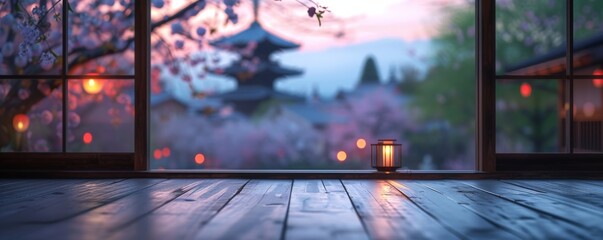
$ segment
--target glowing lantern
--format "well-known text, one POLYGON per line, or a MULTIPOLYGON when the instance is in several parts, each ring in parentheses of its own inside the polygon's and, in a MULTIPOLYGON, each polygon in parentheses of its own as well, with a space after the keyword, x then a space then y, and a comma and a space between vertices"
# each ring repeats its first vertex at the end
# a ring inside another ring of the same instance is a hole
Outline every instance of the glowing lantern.
POLYGON ((396 140, 392 139, 380 139, 377 144, 371 144, 371 159, 372 167, 376 168, 379 171, 384 171, 386 172, 395 171, 396 169, 401 167, 401 154, 402 156, 401 144, 395 144, 396 140))
POLYGON ((194 159, 196 164, 200 165, 204 163, 205 159, 205 156, 201 153, 199 153, 195 155, 195 159, 194 159))
POLYGON ((83 141, 85 144, 89 144, 91 143, 93 139, 93 135, 89 132, 87 132, 83 134, 83 141))
POLYGON ((364 149, 366 146, 366 142, 363 138, 359 138, 356 143, 357 147, 360 149, 364 149))
POLYGON ((339 151, 337 154, 337 160, 341 162, 346 160, 347 159, 347 155, 345 151, 339 151))
POLYGON ((162 151, 160 149, 156 149, 153 151, 153 155, 156 160, 157 160, 161 159, 162 155, 162 151))
MULTIPOLYGON (((597 88, 602 88, 603 86, 603 79, 593 79, 592 81, 594 86, 597 88)), ((593 73, 593 75, 597 75, 598 76, 603 75, 603 70, 601 69, 596 69, 593 73)))
POLYGON ((171 152, 170 148, 166 147, 165 146, 162 150, 162 155, 165 157, 169 157, 171 154, 171 152))
POLYGON ((92 79, 87 79, 89 80, 84 80, 82 84, 85 91, 86 92, 89 94, 96 94, 102 91, 104 85, 104 81, 92 79))
POLYGON ((16 131, 20 133, 27 131, 30 121, 28 116, 24 114, 18 114, 14 116, 13 121, 13 126, 16 131))
POLYGON ((520 94, 525 98, 529 97, 530 96, 532 92, 532 88, 530 84, 526 83, 522 83, 520 87, 520 94))

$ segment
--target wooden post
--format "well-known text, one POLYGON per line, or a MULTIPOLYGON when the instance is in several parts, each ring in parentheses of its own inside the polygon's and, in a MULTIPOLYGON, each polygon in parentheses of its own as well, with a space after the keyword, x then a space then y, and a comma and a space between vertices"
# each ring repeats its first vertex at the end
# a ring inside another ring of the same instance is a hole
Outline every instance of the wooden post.
POLYGON ((144 171, 148 170, 148 157, 149 153, 148 149, 149 137, 149 86, 150 48, 150 41, 149 37, 150 23, 150 10, 149 1, 136 1, 135 8, 135 150, 135 157, 134 170, 139 171, 144 171))
POLYGON ((476 120, 477 144, 477 170, 487 172, 496 172, 495 125, 495 117, 496 113, 495 106, 495 0, 482 0, 476 2, 476 12, 477 34, 478 38, 476 43, 477 89, 477 112, 476 120))

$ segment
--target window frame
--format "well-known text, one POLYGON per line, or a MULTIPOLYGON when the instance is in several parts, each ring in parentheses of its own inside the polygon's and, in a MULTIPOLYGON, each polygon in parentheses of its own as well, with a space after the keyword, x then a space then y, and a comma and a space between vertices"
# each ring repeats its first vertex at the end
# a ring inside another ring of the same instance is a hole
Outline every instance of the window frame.
MULTIPOLYGON (((146 127, 146 117, 136 113, 134 117, 135 131, 135 144, 133 152, 118 153, 110 152, 87 152, 83 153, 67 151, 67 137, 62 137, 62 147, 61 152, 0 152, 0 163, 3 169, 26 170, 145 170, 147 165, 141 165, 141 157, 139 153, 143 150, 137 140, 147 136, 141 127, 146 127)), ((67 71, 67 61, 62 61, 59 74, 53 75, 41 75, 37 74, 23 75, 0 75, 0 80, 23 80, 27 79, 38 80, 46 79, 61 81, 62 103, 62 136, 67 136, 67 106, 69 81, 89 78, 89 75, 69 75, 67 71)), ((113 80, 127 80, 134 81, 135 89, 135 112, 146 111, 146 91, 139 91, 148 84, 142 80, 149 76, 144 74, 143 70, 149 68, 135 61, 135 70, 134 75, 95 75, 94 79, 113 80)), ((135 59, 141 59, 145 51, 142 51, 149 45, 145 45, 144 22, 145 12, 144 8, 149 6, 148 1, 135 1, 134 5, 135 31, 134 35, 135 49, 135 59)), ((62 59, 68 59, 68 10, 68 0, 62 0, 61 24, 62 32, 62 59)))
POLYGON ((482 24, 491 26, 482 28, 483 46, 483 56, 487 56, 480 67, 481 73, 479 82, 485 83, 482 89, 478 89, 482 96, 481 101, 482 105, 481 109, 488 119, 486 125, 482 125, 479 129, 482 135, 486 134, 485 140, 488 145, 478 148, 487 153, 481 158, 487 167, 484 171, 496 171, 500 172, 513 171, 603 171, 603 153, 574 153, 574 123, 573 119, 574 85, 574 79, 592 79, 598 77, 594 75, 574 75, 573 59, 574 55, 574 31, 573 27, 574 21, 574 0, 565 0, 566 36, 566 70, 564 75, 497 75, 495 70, 496 34, 495 30, 496 0, 477 1, 484 5, 481 9, 483 15, 482 24), (495 86, 497 80, 508 80, 516 80, 542 79, 549 80, 563 80, 565 85, 565 96, 568 96, 569 107, 565 120, 568 127, 565 128, 565 145, 569 151, 557 153, 496 153, 496 146, 495 119, 496 114, 495 103, 495 86))

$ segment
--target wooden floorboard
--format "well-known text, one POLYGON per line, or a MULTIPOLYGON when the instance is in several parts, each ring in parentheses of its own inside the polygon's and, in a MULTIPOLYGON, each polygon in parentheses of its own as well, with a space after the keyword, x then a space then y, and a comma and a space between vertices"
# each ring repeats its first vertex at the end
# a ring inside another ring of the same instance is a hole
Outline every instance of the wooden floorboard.
MULTIPOLYGON (((528 218, 534 222, 535 227, 529 229, 538 229, 540 234, 545 234, 551 238, 555 236, 567 239, 588 239, 593 236, 602 236, 598 226, 602 219, 597 212, 593 212, 592 209, 584 208, 580 205, 564 202, 565 201, 574 201, 566 198, 565 199, 553 194, 544 193, 521 187, 495 180, 486 180, 484 181, 462 181, 468 186, 522 207, 530 210, 534 213, 528 218), (534 228, 539 225, 541 228, 534 228)), ((508 213, 515 213, 520 211, 504 211, 508 213)), ((526 210, 521 212, 528 213, 526 210)))
POLYGON ((344 180, 343 184, 352 201, 370 236, 375 239, 455 239, 459 238, 459 234, 452 229, 447 229, 435 219, 415 205, 410 199, 403 195, 393 187, 385 181, 381 180, 376 181, 372 180, 344 180))
MULTIPOLYGON (((52 221, 70 216, 102 204, 98 202, 96 206, 90 199, 98 199, 97 196, 105 194, 108 197, 115 198, 121 196, 121 190, 127 190, 119 187, 123 184, 115 184, 125 180, 123 179, 117 179, 113 180, 99 180, 56 182, 56 186, 46 186, 32 190, 30 194, 19 194, 15 199, 4 201, 0 208, 0 225, 4 224, 3 219, 10 219, 11 223, 34 221, 52 221), (80 202, 80 204, 74 204, 57 215, 53 212, 58 207, 71 204, 75 201, 80 202), (51 220, 44 219, 43 214, 50 216, 51 220), (32 219, 33 213, 35 213, 36 219, 32 219), (86 202, 86 204, 81 204, 82 202, 86 202)), ((131 186, 129 191, 138 191, 139 186, 131 186)))
POLYGON ((589 184, 594 185, 601 187, 603 187, 603 180, 598 180, 600 181, 594 180, 575 180, 573 181, 577 181, 589 184))
POLYGON ((200 184, 193 189, 181 195, 172 201, 138 220, 111 233, 110 239, 138 239, 140 232, 145 232, 145 239, 189 239, 204 225, 239 192, 248 181, 236 179, 209 179, 207 180, 200 180, 200 184))
POLYGON ((592 209, 595 214, 603 213, 603 201, 600 200, 603 198, 603 186, 593 185, 587 182, 567 180, 549 180, 545 181, 539 180, 506 180, 502 182, 513 184, 517 186, 534 190, 546 195, 547 194, 554 198, 562 200, 564 203, 576 206, 580 206, 580 208, 592 209))
POLYGON ((399 180, 395 181, 388 181, 398 190, 411 199, 415 204, 438 220, 442 224, 447 226, 451 229, 455 229, 466 238, 495 239, 515 239, 519 237, 523 237, 523 235, 491 218, 486 217, 472 209, 466 206, 470 204, 460 204, 453 194, 437 191, 430 187, 425 185, 420 182, 408 180, 399 180))
POLYGON ((285 239, 290 239, 294 240, 301 239, 368 239, 368 236, 343 186, 339 180, 295 180, 293 186, 287 223, 285 239))
MULTIPOLYGON (((52 193, 60 194, 62 188, 68 187, 72 187, 77 184, 93 181, 95 180, 78 180, 28 180, 12 181, 12 184, 6 184, 0 188, 0 205, 5 205, 19 202, 28 201, 32 198, 52 193)), ((108 180, 112 182, 117 180, 108 180)))
POLYGON ((106 203, 140 190, 140 189, 163 180, 142 179, 144 180, 101 180, 85 182, 69 186, 34 198, 30 201, 24 201, 0 207, 3 211, 0 214, 6 221, 0 220, 0 225, 9 224, 40 224, 56 222, 73 217, 100 206, 106 203))
POLYGON ((441 192, 459 203, 493 222, 495 222, 519 235, 524 239, 553 239, 557 238, 566 239, 583 239, 589 235, 589 232, 572 223, 570 223, 551 215, 544 214, 505 198, 470 186, 461 181, 430 181, 421 183, 439 192, 441 192))
POLYGON ((292 186, 292 180, 251 180, 221 211, 199 230, 195 236, 196 239, 280 239, 284 234, 285 223, 292 186))
POLYGON ((0 239, 249 239, 497 239, 595 239, 603 235, 603 181, 591 180, 362 180, 316 179, 273 180, 261 179, 134 179, 9 180, 0 180, 0 239))
POLYGON ((93 196, 82 196, 86 200, 73 200, 67 204, 55 206, 44 211, 22 217, 28 221, 17 221, 5 236, 13 236, 22 239, 39 239, 43 238, 56 239, 83 239, 94 235, 94 238, 105 239, 108 234, 121 226, 133 221, 187 191, 193 187, 194 180, 174 180, 136 179, 124 181, 122 185, 116 188, 119 192, 119 196, 104 192, 96 194, 93 186, 89 193, 93 196), (74 216, 71 212, 79 213, 74 216))

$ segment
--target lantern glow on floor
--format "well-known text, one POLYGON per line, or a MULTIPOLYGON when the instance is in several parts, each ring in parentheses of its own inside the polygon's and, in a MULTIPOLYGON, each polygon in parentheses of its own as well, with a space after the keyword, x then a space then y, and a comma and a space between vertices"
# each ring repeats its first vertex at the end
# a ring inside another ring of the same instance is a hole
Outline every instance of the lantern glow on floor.
POLYGON ((392 172, 401 167, 401 161, 402 153, 401 144, 396 144, 394 139, 380 139, 377 144, 371 144, 371 161, 372 167, 377 169, 379 171, 392 172))

